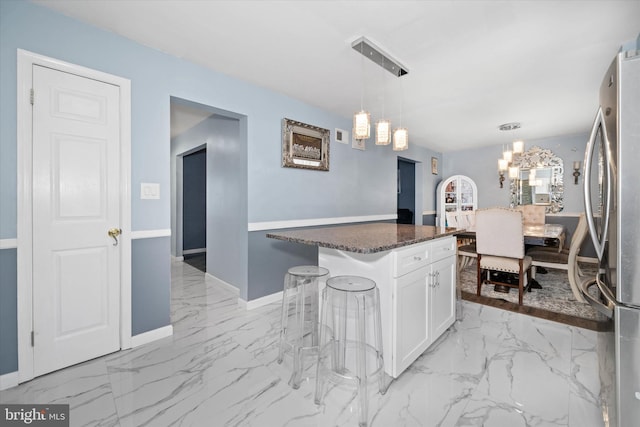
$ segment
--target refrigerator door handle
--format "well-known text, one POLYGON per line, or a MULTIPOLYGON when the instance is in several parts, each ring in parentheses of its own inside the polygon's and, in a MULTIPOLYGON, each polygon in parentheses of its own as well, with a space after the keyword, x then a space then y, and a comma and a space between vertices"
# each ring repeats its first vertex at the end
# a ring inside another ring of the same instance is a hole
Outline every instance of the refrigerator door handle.
POLYGON ((609 318, 613 318, 613 314, 616 303, 614 299, 610 298, 611 294, 607 287, 600 281, 600 277, 586 279, 581 282, 580 287, 583 295, 588 304, 601 313, 609 318), (589 288, 594 285, 598 285, 597 286, 606 301, 606 304, 600 301, 589 293, 589 288))
POLYGON ((583 187, 586 218, 590 235, 599 260, 601 260, 603 256, 608 230, 611 184, 609 157, 609 146, 604 118, 602 108, 599 108, 595 118, 585 153, 583 187), (603 228, 601 236, 598 237, 593 214, 591 200, 590 184, 592 179, 591 174, 592 169, 591 164, 592 157, 596 144, 596 137, 600 126, 602 135, 603 135, 605 142, 604 152, 607 178, 606 199, 606 206, 604 210, 602 220, 603 228))

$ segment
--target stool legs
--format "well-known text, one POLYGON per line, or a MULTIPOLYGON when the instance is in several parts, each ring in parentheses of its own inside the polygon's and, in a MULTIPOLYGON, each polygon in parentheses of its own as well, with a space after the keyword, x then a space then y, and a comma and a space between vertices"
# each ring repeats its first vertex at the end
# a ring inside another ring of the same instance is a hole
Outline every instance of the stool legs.
POLYGON ((357 314, 356 331, 358 339, 356 346, 356 370, 358 377, 358 389, 360 408, 359 414, 360 421, 359 426, 367 426, 368 403, 366 362, 366 331, 365 326, 366 312, 366 308, 363 295, 357 295, 356 302, 359 306, 357 310, 357 314))
POLYGON ((290 268, 285 276, 281 314, 281 323, 280 338, 277 362, 282 363, 285 352, 291 351, 293 368, 289 383, 295 389, 299 388, 304 368, 303 358, 306 352, 316 352, 318 344, 318 281, 330 274, 327 269, 315 266, 300 266, 290 268))

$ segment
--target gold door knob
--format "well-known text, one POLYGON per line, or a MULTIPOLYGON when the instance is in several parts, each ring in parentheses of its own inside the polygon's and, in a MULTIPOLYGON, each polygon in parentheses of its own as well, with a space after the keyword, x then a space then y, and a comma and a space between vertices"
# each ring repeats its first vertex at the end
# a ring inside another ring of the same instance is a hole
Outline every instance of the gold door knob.
POLYGON ((115 242, 114 243, 113 245, 116 246, 118 245, 118 238, 117 238, 122 232, 122 230, 118 228, 112 228, 108 230, 108 235, 113 238, 115 242))

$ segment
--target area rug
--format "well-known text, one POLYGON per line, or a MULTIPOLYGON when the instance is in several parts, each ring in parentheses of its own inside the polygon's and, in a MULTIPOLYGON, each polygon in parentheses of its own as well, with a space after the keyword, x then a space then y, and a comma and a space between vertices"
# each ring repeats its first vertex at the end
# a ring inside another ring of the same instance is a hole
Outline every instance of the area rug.
MULTIPOLYGON (((601 326, 592 322, 605 324, 609 320, 587 304, 577 301, 571 290, 566 270, 547 269, 547 274, 537 274, 536 279, 543 289, 533 289, 529 292, 525 292, 522 306, 518 307, 518 294, 517 289, 511 289, 509 293, 496 292, 493 285, 486 284, 482 286, 480 299, 476 294, 477 273, 475 259, 471 264, 461 271, 459 285, 464 299, 496 306, 501 306, 493 302, 504 302, 503 307, 515 311, 524 312, 528 314, 539 313, 539 317, 544 317, 554 320, 568 319, 567 323, 572 324, 571 319, 576 319, 579 326, 587 325, 592 329, 601 329, 601 326), (590 321, 581 323, 580 319, 590 321)), ((596 276, 596 267, 592 264, 580 264, 585 277, 596 276)))

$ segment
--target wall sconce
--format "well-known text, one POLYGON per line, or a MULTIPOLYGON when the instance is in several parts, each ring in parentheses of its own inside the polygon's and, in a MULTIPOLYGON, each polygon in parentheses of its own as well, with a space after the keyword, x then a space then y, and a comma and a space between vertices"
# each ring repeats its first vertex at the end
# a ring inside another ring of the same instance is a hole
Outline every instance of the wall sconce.
POLYGON ((573 163, 573 167, 574 173, 573 171, 574 180, 574 184, 577 185, 578 185, 578 179, 581 174, 580 173, 580 161, 574 161, 573 163))
POLYGON ((498 159, 498 164, 499 182, 500 188, 503 188, 503 183, 505 179, 504 175, 508 168, 508 161, 504 159, 498 159))

